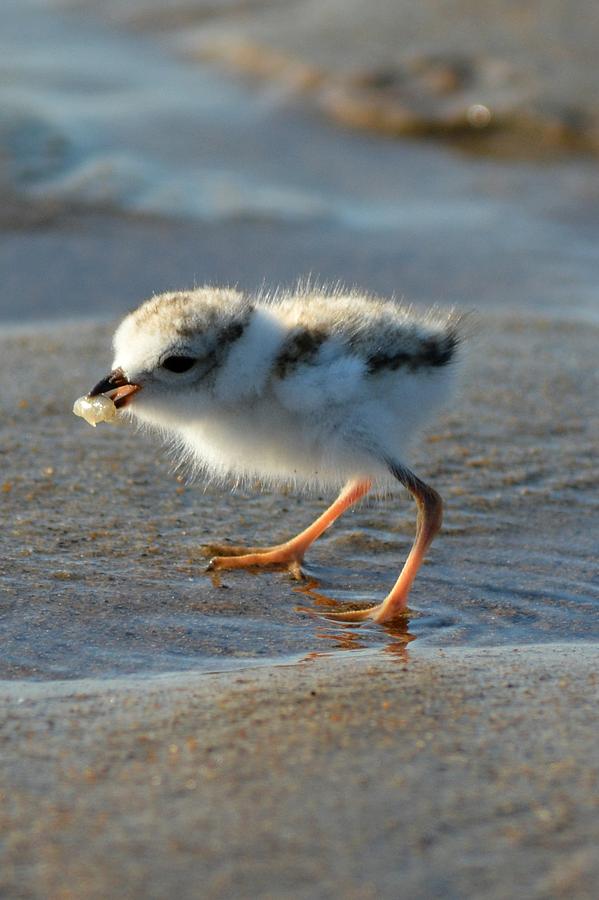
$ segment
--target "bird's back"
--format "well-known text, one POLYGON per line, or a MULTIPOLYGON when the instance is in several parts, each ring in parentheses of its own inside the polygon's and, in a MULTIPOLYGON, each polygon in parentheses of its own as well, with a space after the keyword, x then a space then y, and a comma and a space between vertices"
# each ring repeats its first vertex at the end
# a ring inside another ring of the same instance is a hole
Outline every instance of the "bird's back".
POLYGON ((404 368, 412 372, 443 367, 454 361, 460 338, 459 331, 460 317, 453 313, 444 313, 434 310, 419 314, 411 307, 394 300, 385 300, 358 293, 328 293, 317 291, 307 291, 294 295, 285 295, 273 301, 272 309, 288 322, 288 333, 277 359, 277 368, 281 374, 294 365, 314 363, 327 341, 335 343, 339 351, 359 357, 365 364, 368 376, 404 368))
POLYGON ((291 478, 318 483, 342 482, 351 473, 385 471, 384 458, 401 459, 409 441, 422 423, 444 404, 451 391, 452 375, 450 363, 455 362, 459 339, 459 320, 455 315, 432 312, 422 315, 396 301, 374 298, 361 294, 307 291, 251 301, 244 331, 215 380, 223 405, 209 429, 215 440, 220 427, 227 436, 218 441, 218 459, 235 455, 237 472, 245 459, 246 470, 262 477, 291 478))

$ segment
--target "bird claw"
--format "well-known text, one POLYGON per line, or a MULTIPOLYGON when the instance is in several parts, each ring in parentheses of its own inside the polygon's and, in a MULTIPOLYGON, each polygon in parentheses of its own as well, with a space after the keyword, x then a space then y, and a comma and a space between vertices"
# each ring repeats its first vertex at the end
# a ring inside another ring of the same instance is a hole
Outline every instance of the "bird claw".
POLYGON ((409 614, 406 606, 403 610, 383 610, 384 603, 381 603, 365 609, 359 609, 325 613, 326 618, 337 621, 346 622, 362 622, 370 620, 378 624, 386 625, 390 625, 396 622, 405 621, 409 614))
POLYGON ((210 557, 209 565, 211 565, 214 559, 221 558, 245 556, 252 554, 257 554, 264 551, 259 548, 253 547, 247 547, 242 545, 218 544, 206 544, 201 548, 204 555, 210 557))
POLYGON ((332 621, 346 623, 358 623, 370 621, 385 625, 393 625, 393 623, 405 623, 410 620, 407 606, 390 609, 384 602, 372 606, 352 609, 339 609, 342 604, 310 589, 302 588, 301 592, 316 599, 319 606, 326 606, 325 610, 318 610, 318 614, 332 621))
POLYGON ((376 622, 375 615, 379 605, 363 609, 358 609, 334 612, 330 611, 325 612, 324 614, 326 618, 336 621, 352 623, 366 621, 373 618, 376 622))
POLYGON ((212 557, 207 564, 206 571, 211 572, 228 569, 241 569, 267 568, 275 570, 287 570, 298 581, 306 580, 306 576, 302 569, 302 559, 280 548, 273 548, 269 550, 256 550, 252 548, 245 548, 240 552, 242 548, 234 547, 230 548, 226 547, 232 551, 229 555, 212 557))

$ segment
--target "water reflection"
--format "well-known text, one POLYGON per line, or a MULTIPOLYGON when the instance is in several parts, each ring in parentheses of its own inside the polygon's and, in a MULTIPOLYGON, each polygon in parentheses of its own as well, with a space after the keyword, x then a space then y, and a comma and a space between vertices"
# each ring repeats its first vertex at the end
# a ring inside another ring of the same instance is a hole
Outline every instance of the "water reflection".
MULTIPOLYGON (((417 638, 409 630, 410 617, 407 615, 393 622, 383 625, 370 622, 356 623, 341 622, 331 620, 328 626, 315 631, 315 637, 327 644, 327 648, 310 652, 304 657, 305 661, 315 660, 340 651, 361 651, 376 650, 389 654, 404 663, 408 661, 408 645, 417 638)), ((317 581, 311 581, 306 585, 296 588, 296 592, 310 599, 314 605, 309 607, 299 606, 297 610, 313 616, 322 616, 326 619, 327 613, 346 611, 349 604, 334 599, 317 590, 318 585, 317 581)), ((352 603, 350 607, 355 609, 358 605, 368 607, 373 603, 363 604, 352 603)))

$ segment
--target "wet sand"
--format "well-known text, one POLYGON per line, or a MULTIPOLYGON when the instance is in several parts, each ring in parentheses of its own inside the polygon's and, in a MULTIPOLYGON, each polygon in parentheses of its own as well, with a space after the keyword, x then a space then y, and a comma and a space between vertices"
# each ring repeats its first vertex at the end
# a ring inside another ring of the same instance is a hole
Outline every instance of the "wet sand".
MULTIPOLYGON (((6 372, 0 435, 4 452, 2 545, 1 826, 7 837, 1 852, 0 887, 8 897, 31 898, 293 897, 592 898, 597 878, 597 600, 594 585, 597 508, 589 489, 596 480, 595 426, 589 413, 597 390, 586 368, 598 338, 591 325, 484 316, 459 403, 413 452, 417 470, 447 498, 446 525, 414 590, 410 619, 403 628, 347 627, 326 622, 327 601, 315 595, 299 595, 285 574, 231 574, 218 588, 202 572, 201 542, 219 537, 264 542, 297 528, 323 506, 325 499, 188 487, 168 472, 162 449, 126 427, 89 428, 70 415, 71 400, 105 370, 111 326, 79 323, 15 330, 1 341, 6 372)), ((382 595, 411 539, 414 513, 407 501, 389 498, 358 509, 318 543, 309 559, 327 597, 352 603, 382 595)))
POLYGON ((436 487, 446 501, 444 530, 433 546, 411 598, 412 617, 399 632, 372 625, 354 629, 310 617, 336 603, 373 603, 389 589, 415 532, 413 504, 402 494, 366 501, 318 540, 305 563, 315 591, 306 594, 284 573, 228 573, 215 583, 205 574, 202 545, 224 540, 266 546, 296 533, 322 511, 331 497, 261 490, 259 484, 234 492, 215 484, 189 483, 160 443, 126 425, 91 428, 71 414, 72 403, 110 368, 110 326, 78 323, 10 334, 0 342, 3 363, 12 375, 3 388, 0 436, 4 450, 1 502, 6 525, 0 537, 3 601, 1 676, 53 678, 221 668, 250 661, 346 647, 353 649, 414 642, 441 646, 599 639, 595 561, 599 511, 591 488, 597 481, 596 375, 587 368, 597 346, 597 330, 592 325, 480 315, 478 333, 473 335, 459 401, 415 445, 410 463, 423 479, 436 487))
POLYGON ((227 675, 137 681, 2 685, 2 827, 7 834, 0 871, 0 888, 10 898, 193 898, 443 898, 554 898, 592 900, 598 879, 597 647, 554 646, 538 648, 434 651, 412 658, 387 656, 315 660, 298 667, 247 671, 233 678, 227 675))

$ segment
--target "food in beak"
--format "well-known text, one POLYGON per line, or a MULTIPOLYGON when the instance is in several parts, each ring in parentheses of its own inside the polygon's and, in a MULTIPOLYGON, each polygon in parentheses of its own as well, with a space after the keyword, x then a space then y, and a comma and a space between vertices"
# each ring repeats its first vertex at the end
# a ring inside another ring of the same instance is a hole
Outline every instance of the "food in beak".
POLYGON ((129 383, 126 377, 121 369, 116 369, 107 377, 100 382, 86 395, 77 399, 74 404, 73 409, 74 414, 83 418, 94 427, 101 422, 115 421, 117 415, 117 411, 128 403, 141 386, 137 384, 129 383))
POLYGON ((75 401, 73 408, 73 413, 78 416, 84 418, 86 422, 94 427, 101 422, 113 421, 117 415, 117 408, 110 397, 101 394, 93 397, 89 395, 82 396, 75 401))

